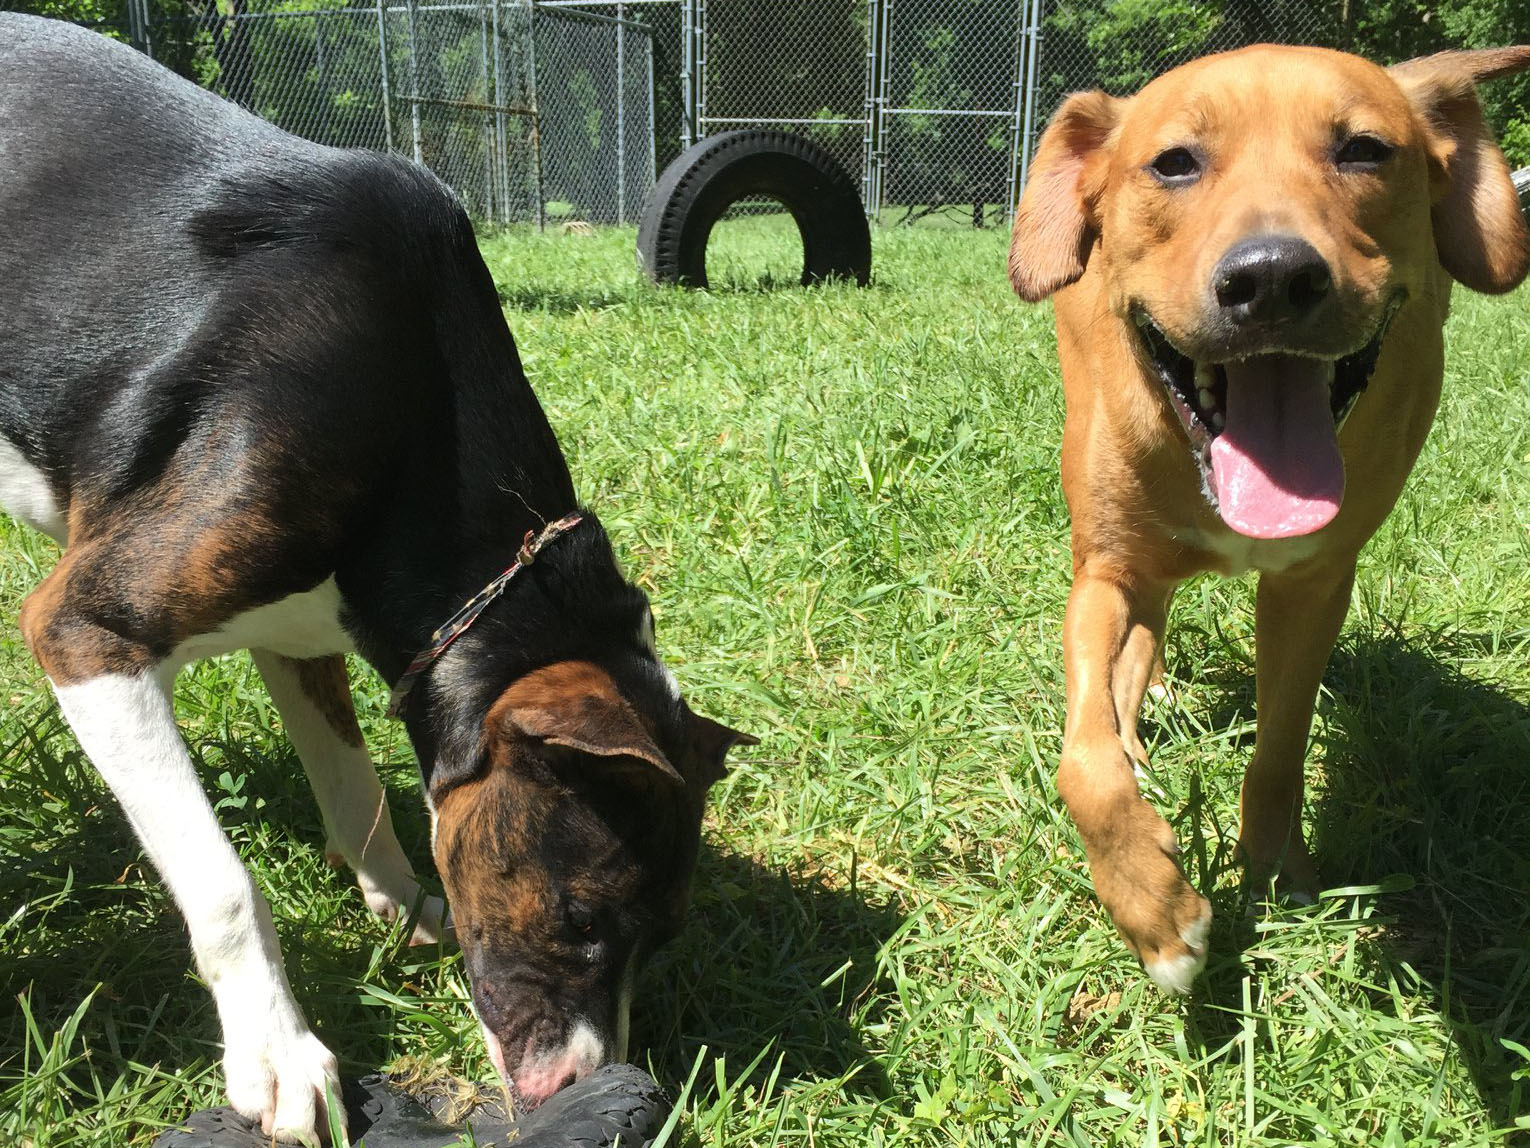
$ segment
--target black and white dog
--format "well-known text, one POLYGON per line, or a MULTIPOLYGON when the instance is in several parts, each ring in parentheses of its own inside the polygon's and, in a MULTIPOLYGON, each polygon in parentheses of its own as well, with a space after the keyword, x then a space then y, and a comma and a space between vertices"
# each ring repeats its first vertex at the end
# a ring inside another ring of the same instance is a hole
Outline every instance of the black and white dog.
POLYGON ((59 23, 0 13, 0 506, 67 546, 57 566, 26 601, 19 623, 84 751, 111 787, 186 917, 197 962, 218 1004, 230 1102, 283 1139, 315 1135, 337 1062, 308 1029, 284 973, 267 905, 220 830, 175 726, 170 684, 191 659, 250 647, 320 804, 332 858, 352 866, 370 909, 386 918, 417 911, 416 941, 442 934, 441 904, 422 896, 393 829, 351 705, 342 654, 355 649, 395 688, 430 798, 435 849, 489 1051, 505 1080, 528 1106, 625 1051, 632 979, 644 956, 680 926, 695 862, 704 796, 739 733, 692 714, 656 653, 647 598, 622 577, 598 521, 580 511, 557 443, 527 383, 465 213, 432 176, 396 158, 317 147, 286 134, 99 35, 59 23), (436 633, 468 601, 479 614, 436 633))

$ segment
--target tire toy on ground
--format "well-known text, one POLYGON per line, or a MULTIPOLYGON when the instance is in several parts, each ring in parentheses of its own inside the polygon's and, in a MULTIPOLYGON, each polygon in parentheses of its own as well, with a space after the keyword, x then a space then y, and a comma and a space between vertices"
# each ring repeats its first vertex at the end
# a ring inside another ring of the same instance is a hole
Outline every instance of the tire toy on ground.
POLYGON ((684 152, 663 171, 643 214, 637 241, 639 266, 654 282, 693 287, 707 287, 706 246, 714 225, 730 206, 748 197, 778 200, 793 215, 804 247, 803 285, 838 277, 865 286, 870 276, 871 252, 869 228, 856 186, 828 151, 802 136, 777 130, 743 129, 706 137, 684 152))
MULTIPOLYGON (((518 1118, 508 1115, 502 1105, 493 1103, 478 1108, 464 1124, 447 1124, 440 1118, 445 1104, 440 1097, 425 1097, 423 1103, 379 1074, 344 1083, 349 1139, 372 1148, 446 1148, 462 1144, 468 1132, 481 1148, 514 1144, 516 1148, 609 1148, 618 1143, 624 1148, 649 1148, 671 1111, 658 1085, 643 1070, 627 1064, 607 1065, 585 1079, 558 1092, 538 1108, 518 1118)), ((270 1138, 258 1126, 226 1107, 197 1112, 182 1126, 166 1130, 154 1142, 153 1148, 269 1148, 270 1138)))

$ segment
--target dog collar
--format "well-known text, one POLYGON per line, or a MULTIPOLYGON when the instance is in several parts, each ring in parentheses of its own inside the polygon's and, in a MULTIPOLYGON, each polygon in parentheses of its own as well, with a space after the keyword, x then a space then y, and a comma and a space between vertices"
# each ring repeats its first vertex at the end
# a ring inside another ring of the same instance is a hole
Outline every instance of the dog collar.
POLYGON ((571 513, 543 527, 539 533, 527 530, 513 564, 470 599, 431 635, 431 644, 417 653, 392 690, 386 714, 390 717, 401 717, 411 690, 420 675, 432 665, 459 636, 472 626, 489 604, 502 594, 510 582, 522 569, 533 564, 540 552, 549 544, 576 527, 584 519, 580 513, 571 513))

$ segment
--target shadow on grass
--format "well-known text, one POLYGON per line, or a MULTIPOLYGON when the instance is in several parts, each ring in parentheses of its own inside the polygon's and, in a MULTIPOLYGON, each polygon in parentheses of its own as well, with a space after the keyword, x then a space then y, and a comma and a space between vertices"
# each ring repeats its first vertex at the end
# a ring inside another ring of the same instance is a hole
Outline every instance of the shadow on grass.
POLYGON ((517 286, 502 283, 496 288, 501 306, 518 311, 559 315, 573 314, 581 310, 603 310, 631 302, 639 296, 636 288, 593 288, 581 291, 529 284, 517 286))
MULTIPOLYGON (((878 952, 902 922, 896 905, 870 903, 858 889, 834 887, 821 877, 765 868, 755 860, 706 844, 694 888, 692 910, 683 939, 657 955, 644 978, 649 989, 634 1008, 634 1034, 647 1045, 662 1079, 675 1089, 683 1084, 703 1045, 711 1058, 726 1057, 729 1080, 758 1059, 757 1067, 745 1083, 758 1085, 774 1073, 780 1081, 844 1079, 847 1092, 884 1099, 891 1089, 881 1065, 856 1036, 857 1027, 877 1020, 865 1011, 878 974, 878 952)), ((714 1085, 705 1071, 697 1086, 708 1092, 714 1085)))
MULTIPOLYGON (((10 800, 52 812, 25 849, 0 849, 0 921, 17 913, 27 932, 0 934, 0 990, 13 1000, 23 992, 44 1040, 61 1029, 98 983, 104 984, 79 1029, 91 1058, 66 1070, 74 1083, 66 1091, 86 1102, 94 1083, 137 1065, 158 1065, 168 1074, 194 1062, 215 1063, 221 1054, 218 1020, 210 996, 196 981, 184 925, 117 808, 104 799, 91 769, 59 728, 51 707, 40 723, 46 735, 22 739, 0 755, 10 800)), ((869 904, 856 890, 834 888, 821 877, 776 871, 709 843, 703 847, 687 929, 641 973, 633 1027, 636 1058, 649 1054, 664 1083, 677 1093, 703 1045, 711 1058, 726 1056, 730 1082, 760 1058, 745 1083, 758 1083, 779 1066, 778 1078, 854 1078, 848 1088, 883 1095, 888 1084, 877 1063, 855 1037, 855 1022, 877 970, 876 953, 901 920, 893 907, 869 904)), ((299 766, 290 753, 244 743, 203 740, 191 746, 212 797, 219 798, 219 773, 245 777, 243 803, 219 810, 225 831, 279 872, 260 878, 274 904, 288 976, 304 1012, 349 1075, 365 1073, 417 1049, 396 1032, 390 1011, 363 1002, 369 961, 378 962, 375 983, 395 987, 409 979, 403 968, 432 960, 420 950, 374 951, 378 937, 336 927, 327 906, 353 900, 347 875, 321 873, 317 889, 281 889, 279 869, 291 849, 322 846, 323 828, 299 766), (307 925, 280 908, 312 897, 307 925)), ((23 1017, 12 1009, 0 1025, 0 1091, 23 1070, 29 1039, 23 1017)), ((439 889, 430 864, 427 823, 396 802, 398 835, 428 886, 439 889)), ((404 766, 382 766, 391 788, 404 766)), ((697 1083, 703 1094, 715 1086, 708 1068, 697 1083)))
MULTIPOLYGON (((1501 1042, 1530 1043, 1530 700, 1459 669, 1486 655, 1504 656, 1485 636, 1451 633, 1420 638, 1375 634, 1344 637, 1329 661, 1318 727, 1326 782, 1312 795, 1307 834, 1326 886, 1369 885, 1400 875, 1412 887, 1383 897, 1376 920, 1382 927, 1372 947, 1382 987, 1393 979, 1403 990, 1425 998, 1447 1022, 1489 1114, 1502 1126, 1527 1113, 1530 1101, 1514 1074, 1526 1064, 1501 1042)), ((1224 696, 1211 721, 1222 724, 1253 712, 1254 677, 1244 668, 1218 684, 1224 696)), ((1233 905, 1217 904, 1222 918, 1212 943, 1226 953, 1243 953, 1254 941, 1253 923, 1233 905)), ((1209 1005, 1241 1008, 1241 963, 1223 962, 1202 990, 1209 1005)), ((1229 1040, 1239 1019, 1217 1006, 1194 1010, 1209 1044, 1229 1040)), ((1386 993, 1378 989, 1377 1008, 1391 1009, 1386 993)), ((1239 752, 1252 752, 1251 737, 1239 752)))

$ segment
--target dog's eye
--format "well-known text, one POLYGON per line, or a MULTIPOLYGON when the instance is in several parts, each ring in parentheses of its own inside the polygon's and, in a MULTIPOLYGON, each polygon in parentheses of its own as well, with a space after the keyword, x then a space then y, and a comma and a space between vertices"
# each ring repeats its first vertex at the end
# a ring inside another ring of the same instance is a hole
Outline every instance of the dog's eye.
POLYGON ((1165 150, 1153 159, 1149 167, 1158 178, 1166 183, 1177 184, 1189 182, 1201 173, 1201 164, 1187 148, 1177 147, 1165 150))
POLYGON ((1340 145, 1335 157, 1335 162, 1343 170, 1372 170, 1388 159, 1394 150, 1392 146, 1375 136, 1364 134, 1359 134, 1349 138, 1340 145))

